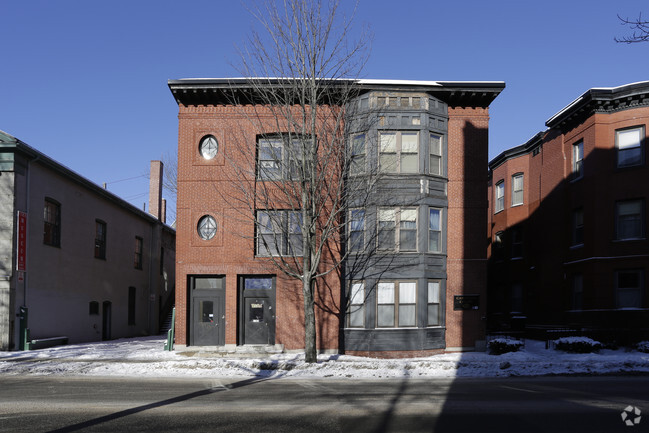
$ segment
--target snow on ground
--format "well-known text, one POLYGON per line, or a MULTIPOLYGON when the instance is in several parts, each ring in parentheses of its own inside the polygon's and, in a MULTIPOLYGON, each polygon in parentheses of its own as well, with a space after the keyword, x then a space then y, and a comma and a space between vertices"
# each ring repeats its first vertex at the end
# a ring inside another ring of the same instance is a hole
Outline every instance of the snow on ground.
POLYGON ((497 355, 479 352, 444 354, 421 358, 387 360, 340 355, 319 355, 317 364, 304 363, 304 354, 283 354, 260 358, 215 357, 206 353, 170 352, 163 350, 165 339, 156 336, 83 344, 76 344, 23 352, 0 352, 0 375, 130 376, 147 377, 199 377, 204 378, 241 377, 342 378, 399 378, 529 376, 559 374, 610 374, 649 373, 649 354, 625 350, 604 350, 589 354, 574 354, 553 350, 546 350, 544 342, 527 340, 521 351, 497 355))

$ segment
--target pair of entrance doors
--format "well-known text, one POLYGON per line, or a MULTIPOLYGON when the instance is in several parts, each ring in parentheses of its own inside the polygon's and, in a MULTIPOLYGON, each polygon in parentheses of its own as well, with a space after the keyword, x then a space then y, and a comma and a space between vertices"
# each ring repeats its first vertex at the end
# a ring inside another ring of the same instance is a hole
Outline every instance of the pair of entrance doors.
MULTIPOLYGON (((243 276, 238 279, 238 345, 272 345, 275 341, 275 282, 273 277, 267 276, 243 276)), ((225 344, 225 278, 217 276, 195 276, 190 278, 191 312, 190 344, 198 346, 219 346, 225 344)))

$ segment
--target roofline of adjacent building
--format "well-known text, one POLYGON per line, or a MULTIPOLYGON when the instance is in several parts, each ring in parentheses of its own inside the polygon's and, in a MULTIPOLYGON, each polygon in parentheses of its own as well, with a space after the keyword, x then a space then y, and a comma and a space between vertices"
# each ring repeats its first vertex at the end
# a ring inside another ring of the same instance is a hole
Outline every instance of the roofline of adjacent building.
POLYGON ((154 224, 158 222, 166 229, 175 232, 173 228, 162 222, 152 215, 142 210, 123 199, 86 178, 19 139, 1 130, 0 131, 0 153, 4 151, 8 151, 21 154, 49 168, 68 179, 69 179, 124 209, 139 216, 154 224))
POLYGON ((499 166, 508 160, 527 154, 539 145, 542 141, 547 131, 540 131, 523 144, 503 151, 489 162, 489 169, 493 171, 499 166))
MULTIPOLYGON (((550 128, 560 124, 588 107, 591 103, 602 103, 611 102, 625 98, 632 98, 649 94, 649 80, 627 84, 616 87, 609 87, 591 88, 577 98, 546 121, 546 126, 550 128)), ((649 103, 646 95, 642 103, 649 103)))

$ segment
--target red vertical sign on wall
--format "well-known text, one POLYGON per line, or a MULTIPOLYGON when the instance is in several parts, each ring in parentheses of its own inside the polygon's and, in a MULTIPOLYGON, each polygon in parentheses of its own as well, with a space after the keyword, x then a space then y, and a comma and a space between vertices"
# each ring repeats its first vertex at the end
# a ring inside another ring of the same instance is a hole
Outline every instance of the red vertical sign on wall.
POLYGON ((26 271, 27 241, 27 213, 18 211, 18 219, 17 242, 17 271, 26 271))

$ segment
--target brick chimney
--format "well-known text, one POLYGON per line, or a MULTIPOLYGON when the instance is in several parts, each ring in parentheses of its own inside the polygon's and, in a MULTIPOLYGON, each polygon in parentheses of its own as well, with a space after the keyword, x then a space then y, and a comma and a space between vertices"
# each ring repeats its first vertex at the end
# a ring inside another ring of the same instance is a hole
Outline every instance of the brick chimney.
POLYGON ((166 199, 163 198, 162 201, 161 218, 161 222, 165 224, 166 224, 166 211, 167 203, 166 199))
POLYGON ((150 166, 150 179, 149 202, 149 213, 159 220, 162 220, 162 191, 163 169, 163 164, 161 161, 153 160, 150 166))

